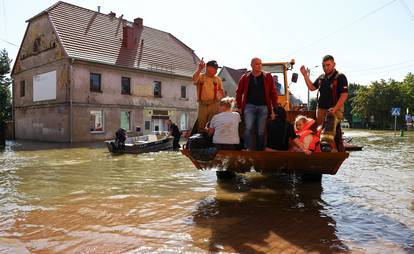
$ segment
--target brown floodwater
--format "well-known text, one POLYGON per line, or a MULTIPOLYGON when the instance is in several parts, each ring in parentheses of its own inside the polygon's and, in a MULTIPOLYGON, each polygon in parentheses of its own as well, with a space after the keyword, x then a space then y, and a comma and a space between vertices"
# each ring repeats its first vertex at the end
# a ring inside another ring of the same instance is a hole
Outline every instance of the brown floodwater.
POLYGON ((414 253, 414 132, 402 137, 394 137, 392 132, 354 131, 345 132, 347 136, 352 136, 354 143, 365 145, 363 152, 352 152, 337 174, 324 176, 321 183, 305 183, 293 176, 263 176, 253 173, 240 176, 231 183, 218 183, 214 171, 197 171, 190 161, 177 152, 164 152, 141 155, 111 156, 104 147, 97 145, 82 147, 21 142, 9 142, 6 150, 0 153, 0 253, 242 253, 414 253))

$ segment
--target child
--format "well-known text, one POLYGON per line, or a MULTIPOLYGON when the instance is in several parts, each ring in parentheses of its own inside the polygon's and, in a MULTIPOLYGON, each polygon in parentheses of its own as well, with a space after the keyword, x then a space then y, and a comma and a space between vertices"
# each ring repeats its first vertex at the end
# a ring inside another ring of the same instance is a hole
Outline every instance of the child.
POLYGON ((209 136, 213 135, 213 142, 216 147, 221 150, 237 150, 240 143, 239 132, 238 134, 239 124, 241 121, 240 115, 236 112, 232 112, 232 105, 235 98, 227 97, 221 100, 219 108, 219 114, 214 115, 210 123, 209 132, 209 136))
POLYGON ((315 124, 315 120, 310 118, 308 118, 302 115, 298 115, 296 118, 295 123, 295 127, 296 133, 299 137, 300 141, 304 146, 306 148, 313 152, 318 151, 319 151, 319 137, 316 135, 314 133, 311 129, 311 127, 315 124))

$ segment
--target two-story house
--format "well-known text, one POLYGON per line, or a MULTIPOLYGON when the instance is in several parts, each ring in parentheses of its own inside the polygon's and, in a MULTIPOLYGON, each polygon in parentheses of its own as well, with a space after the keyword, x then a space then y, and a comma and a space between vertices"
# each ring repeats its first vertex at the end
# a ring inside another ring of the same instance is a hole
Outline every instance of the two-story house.
POLYGON ((142 18, 137 18, 132 22, 126 20, 112 12, 105 14, 63 2, 57 3, 28 20, 28 25, 12 71, 13 83, 13 107, 14 129, 16 139, 23 139, 62 142, 78 142, 102 140, 112 138, 119 127, 132 131, 147 133, 166 130, 166 120, 171 119, 183 130, 191 128, 197 117, 196 91, 191 78, 199 60, 194 51, 170 33, 144 26, 142 18))

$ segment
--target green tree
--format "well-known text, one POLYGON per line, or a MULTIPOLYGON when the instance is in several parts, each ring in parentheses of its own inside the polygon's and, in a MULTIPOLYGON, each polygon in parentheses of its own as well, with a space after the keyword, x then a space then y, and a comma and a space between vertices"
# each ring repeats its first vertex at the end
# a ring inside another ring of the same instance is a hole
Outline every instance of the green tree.
POLYGON ((348 85, 348 98, 344 105, 344 118, 348 120, 352 127, 352 118, 353 120, 352 113, 352 102, 355 97, 358 90, 359 89, 361 88, 361 85, 352 83, 348 85))
POLYGON ((0 124, 7 120, 11 119, 12 110, 10 89, 11 79, 7 76, 10 72, 10 66, 11 60, 9 59, 7 51, 4 49, 0 51, 0 124))
MULTIPOLYGON (((372 82, 370 86, 366 87, 361 87, 357 90, 354 98, 352 99, 351 104, 352 109, 350 113, 368 121, 369 121, 372 115, 375 120, 375 126, 382 129, 388 129, 392 127, 394 120, 393 116, 391 114, 391 109, 395 107, 402 107, 404 104, 403 99, 406 98, 402 83, 391 79, 387 81, 383 80, 372 82)), ((400 116, 400 124, 402 124, 403 120, 400 116)))
POLYGON ((408 73, 405 77, 401 84, 401 96, 400 100, 402 101, 402 108, 403 112, 402 112, 404 115, 408 107, 409 111, 409 114, 413 115, 414 113, 414 74, 410 73, 408 73))

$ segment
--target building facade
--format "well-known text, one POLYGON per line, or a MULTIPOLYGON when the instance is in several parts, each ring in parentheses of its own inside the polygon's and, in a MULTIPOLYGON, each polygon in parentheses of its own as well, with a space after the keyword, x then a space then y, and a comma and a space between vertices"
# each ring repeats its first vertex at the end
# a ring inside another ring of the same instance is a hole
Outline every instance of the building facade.
POLYGON ((131 22, 125 20, 114 13, 104 14, 66 3, 59 2, 46 10, 28 20, 28 26, 12 71, 13 83, 13 108, 14 130, 16 139, 22 139, 61 142, 85 142, 103 140, 113 138, 115 131, 121 127, 131 132, 149 133, 167 130, 166 120, 171 119, 183 130, 190 129, 197 118, 196 90, 191 78, 199 60, 192 49, 169 33, 143 26, 143 20, 138 18, 131 22))
POLYGON ((235 69, 225 66, 223 66, 218 75, 222 80, 225 93, 226 96, 235 97, 238 84, 239 81, 243 74, 247 72, 247 69, 235 69))

